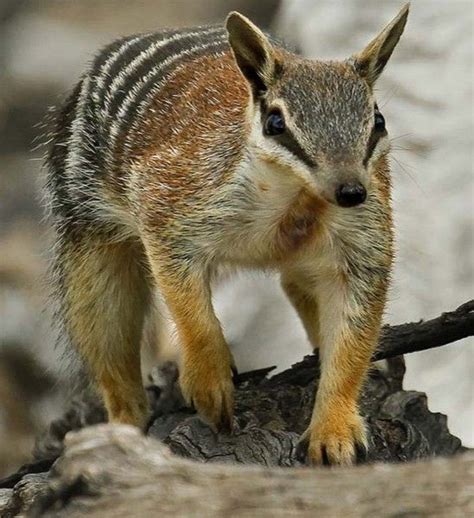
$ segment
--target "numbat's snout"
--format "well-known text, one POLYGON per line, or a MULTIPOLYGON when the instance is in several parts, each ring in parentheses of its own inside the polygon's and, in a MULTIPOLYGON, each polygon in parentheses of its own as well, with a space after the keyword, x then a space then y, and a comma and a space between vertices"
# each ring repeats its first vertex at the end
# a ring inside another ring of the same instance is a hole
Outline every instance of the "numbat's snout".
POLYGON ((344 184, 338 187, 336 191, 336 199, 338 204, 342 207, 353 207, 359 205, 364 202, 367 196, 367 192, 365 188, 362 184, 358 183, 350 183, 348 184, 344 184))

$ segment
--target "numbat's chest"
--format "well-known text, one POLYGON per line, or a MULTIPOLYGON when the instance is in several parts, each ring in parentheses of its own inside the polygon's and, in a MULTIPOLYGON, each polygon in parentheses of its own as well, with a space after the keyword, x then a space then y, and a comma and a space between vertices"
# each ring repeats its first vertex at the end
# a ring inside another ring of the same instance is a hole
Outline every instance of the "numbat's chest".
POLYGON ((301 192, 288 206, 283 215, 278 222, 276 238, 278 248, 285 253, 297 251, 309 242, 315 239, 321 226, 321 222, 326 211, 326 202, 316 196, 301 192))

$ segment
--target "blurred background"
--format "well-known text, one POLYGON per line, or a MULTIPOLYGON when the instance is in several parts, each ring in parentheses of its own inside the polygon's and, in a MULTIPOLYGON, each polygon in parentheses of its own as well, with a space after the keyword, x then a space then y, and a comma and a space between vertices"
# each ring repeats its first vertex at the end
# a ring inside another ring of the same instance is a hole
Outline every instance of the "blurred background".
MULTIPOLYGON (((48 324, 46 290, 43 281, 49 244, 48 226, 43 220, 41 205, 41 150, 34 149, 47 108, 60 103, 96 50, 118 36, 165 27, 221 22, 230 10, 240 10, 261 26, 285 38, 308 57, 343 58, 362 48, 399 9, 403 0, 227 0, 0 0, 0 476, 29 460, 34 436, 62 411, 67 380, 60 376, 58 362, 48 324)), ((398 240, 398 259, 386 321, 392 324, 433 317, 470 299, 474 288, 473 83, 473 4, 471 0, 412 0, 412 10, 405 34, 378 86, 378 103, 386 117, 393 142, 394 205, 398 240)), ((300 359, 309 349, 300 322, 280 292, 278 281, 270 276, 242 275, 216 291, 216 306, 241 371, 275 364, 283 368, 300 359)), ((450 347, 409 355, 405 388, 427 391, 431 410, 448 414, 450 430, 468 445, 474 446, 474 356, 466 340, 450 347)))

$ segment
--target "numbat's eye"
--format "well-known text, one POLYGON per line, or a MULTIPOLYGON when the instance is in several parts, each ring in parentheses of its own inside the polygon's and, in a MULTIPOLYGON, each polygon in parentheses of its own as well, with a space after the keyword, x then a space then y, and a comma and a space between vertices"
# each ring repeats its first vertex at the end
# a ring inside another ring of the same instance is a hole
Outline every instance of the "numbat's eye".
POLYGON ((264 126, 264 131, 266 135, 273 136, 282 134, 285 130, 286 126, 285 127, 285 122, 282 113, 278 110, 274 110, 268 114, 264 126))
POLYGON ((374 124, 375 130, 379 132, 383 132, 385 129, 385 120, 383 116, 377 108, 375 110, 374 120, 374 124))

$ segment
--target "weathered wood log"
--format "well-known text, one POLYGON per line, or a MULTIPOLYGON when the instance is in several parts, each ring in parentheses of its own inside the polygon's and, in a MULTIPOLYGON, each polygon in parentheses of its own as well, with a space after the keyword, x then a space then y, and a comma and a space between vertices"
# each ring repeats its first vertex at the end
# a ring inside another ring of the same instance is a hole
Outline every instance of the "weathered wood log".
MULTIPOLYGON (((268 379, 269 368, 242 374, 236 377, 236 409, 233 435, 217 435, 188 408, 184 404, 177 382, 178 374, 176 366, 169 364, 153 371, 148 389, 154 414, 147 434, 165 442, 172 452, 179 456, 208 463, 247 464, 259 464, 267 467, 292 466, 297 470, 301 466, 295 454, 298 438, 309 421, 315 390, 319 377, 317 356, 311 355, 291 368, 268 379)), ((420 459, 437 455, 452 455, 463 450, 461 442, 449 433, 445 416, 428 411, 426 396, 418 392, 402 390, 404 362, 402 357, 392 357, 395 351, 425 349, 428 343, 438 346, 474 333, 473 301, 430 321, 385 328, 375 359, 388 357, 385 367, 373 369, 368 378, 361 401, 361 409, 366 418, 371 438, 369 457, 359 460, 371 463, 378 461, 395 462, 420 459)), ((38 443, 36 454, 38 460, 0 483, 0 487, 9 488, 0 493, 0 504, 6 508, 27 509, 46 488, 46 471, 63 451, 63 442, 66 432, 104 421, 106 415, 100 402, 89 396, 75 400, 63 418, 53 423, 46 437, 38 443)), ((65 490, 70 492, 83 486, 79 485, 65 490)), ((338 493, 337 485, 333 492, 338 493)))
POLYGON ((55 518, 156 516, 165 517, 187 516, 206 517, 229 516, 237 517, 318 516, 330 517, 353 516, 472 516, 474 512, 474 495, 472 491, 474 455, 470 453, 449 458, 401 465, 375 465, 352 468, 320 469, 299 468, 291 469, 254 467, 219 464, 207 465, 179 458, 171 453, 163 444, 142 436, 135 428, 115 425, 98 425, 67 436, 64 454, 54 466, 49 481, 45 482, 29 515, 55 518))
MULTIPOLYGON (((170 367, 155 371, 152 377, 151 391, 158 396, 154 400, 155 415, 148 433, 168 443, 173 453, 207 462, 232 462, 287 466, 299 465, 295 452, 298 439, 310 420, 316 386, 319 376, 317 355, 311 355, 289 369, 267 380, 265 369, 241 376, 237 378, 235 428, 233 436, 217 435, 194 415, 190 415, 179 396, 177 384, 177 371, 170 367), (170 411, 170 402, 174 403, 174 411, 170 411)), ((400 461, 413 460, 428 456, 453 454, 461 448, 461 442, 448 432, 446 416, 431 413, 428 409, 425 394, 402 390, 404 367, 403 359, 393 357, 396 352, 426 348, 428 342, 437 347, 474 333, 474 300, 456 310, 429 321, 390 327, 386 326, 374 359, 388 358, 386 370, 374 369, 369 375, 361 400, 361 410, 366 417, 372 443, 365 461, 400 461)))
MULTIPOLYGON (((309 418, 315 386, 319 375, 317 355, 311 355, 289 369, 269 379, 265 379, 271 368, 238 375, 236 380, 237 388, 236 395, 237 435, 230 439, 222 437, 224 443, 230 440, 227 450, 239 439, 238 429, 252 422, 264 428, 266 436, 279 428, 286 432, 294 432, 294 436, 285 436, 294 444, 297 434, 302 432, 309 418), (272 412, 267 409, 276 407, 281 410, 272 412)), ((374 370, 368 381, 362 402, 363 409, 371 422, 377 421, 376 428, 384 427, 387 435, 390 421, 397 423, 391 433, 395 437, 409 437, 407 446, 398 450, 397 460, 414 459, 416 449, 419 457, 434 452, 426 445, 420 450, 424 435, 416 432, 405 423, 413 418, 414 409, 418 407, 418 414, 426 417, 426 397, 422 394, 401 392, 404 369, 402 360, 395 360, 390 362, 386 372, 374 370), (383 405, 389 394, 392 397, 383 405)), ((150 422, 150 433, 159 438, 168 440, 172 448, 184 455, 202 457, 197 447, 192 447, 188 428, 178 430, 180 424, 186 421, 186 428, 191 421, 197 443, 202 443, 202 434, 207 435, 212 442, 216 440, 211 431, 196 418, 190 419, 190 411, 184 406, 177 383, 177 371, 174 366, 166 365, 153 373, 148 387, 156 419, 150 422)), ((437 347, 474 334, 474 301, 470 301, 455 310, 428 321, 385 327, 374 360, 392 357, 397 354, 425 349, 429 346, 437 347)), ((75 400, 62 419, 52 423, 48 434, 39 441, 36 450, 36 459, 50 459, 51 463, 61 452, 63 438, 67 431, 80 429, 87 424, 95 424, 103 421, 105 417, 102 405, 92 397, 75 400)), ((433 419, 438 423, 433 429, 446 428, 444 415, 438 414, 427 420, 425 433, 430 434, 429 429, 433 419)), ((460 444, 458 440, 448 439, 450 446, 445 452, 437 448, 436 452, 445 453, 456 451, 460 444)), ((431 438, 437 438, 441 444, 445 439, 443 434, 431 433, 431 438)), ((387 440, 376 433, 376 443, 385 444, 387 440)), ((273 464, 292 462, 280 460, 273 454, 273 464)), ((387 460, 392 456, 387 454, 375 456, 380 460, 387 460)), ((27 472, 34 470, 35 465, 26 467, 27 472)), ((11 485, 19 480, 11 479, 11 485)))
MULTIPOLYGON (((290 369, 270 378, 248 380, 237 388, 235 395, 236 406, 233 435, 216 434, 182 403, 171 412, 162 412, 160 396, 154 404, 156 411, 148 435, 161 439, 178 455, 206 462, 222 462, 276 466, 296 466, 301 465, 295 454, 299 437, 309 423, 318 376, 314 377, 317 367, 310 361, 302 362, 290 369)), ((428 411, 426 394, 402 390, 404 363, 401 357, 388 359, 386 368, 372 370, 365 385, 361 400, 361 412, 365 415, 370 436, 370 446, 367 456, 361 462, 383 461, 388 462, 414 460, 435 455, 450 455, 462 449, 460 440, 449 433, 446 416, 428 411)), ((159 369, 155 373, 155 386, 160 384, 162 373, 159 369)))

